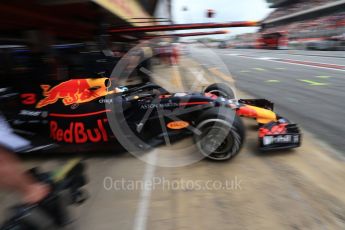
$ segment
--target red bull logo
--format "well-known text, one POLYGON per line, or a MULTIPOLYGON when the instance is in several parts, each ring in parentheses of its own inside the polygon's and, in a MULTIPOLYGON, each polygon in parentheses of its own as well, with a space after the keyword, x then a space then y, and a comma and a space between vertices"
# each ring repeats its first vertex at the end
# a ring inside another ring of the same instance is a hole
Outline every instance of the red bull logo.
POLYGON ((69 105, 89 102, 97 98, 111 94, 115 92, 106 90, 110 86, 110 82, 108 78, 99 78, 97 79, 72 79, 61 83, 53 87, 52 89, 50 85, 40 85, 43 90, 43 95, 45 98, 41 100, 37 103, 36 108, 41 108, 50 104, 54 104, 61 98, 63 105, 69 105))
POLYGON ((94 142, 92 143, 102 142, 108 142, 108 135, 104 125, 107 121, 107 119, 97 119, 97 126, 92 128, 87 128, 83 122, 70 122, 69 127, 67 128, 63 128, 59 127, 58 121, 50 121, 50 137, 54 140, 58 142, 73 143, 80 144, 88 142, 94 142))

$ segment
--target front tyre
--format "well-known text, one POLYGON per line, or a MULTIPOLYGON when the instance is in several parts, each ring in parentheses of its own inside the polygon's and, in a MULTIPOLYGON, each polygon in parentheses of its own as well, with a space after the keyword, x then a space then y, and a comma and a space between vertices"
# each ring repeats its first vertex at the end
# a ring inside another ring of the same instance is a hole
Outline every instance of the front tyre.
POLYGON ((240 150, 244 141, 245 133, 243 124, 239 117, 236 116, 233 111, 227 108, 213 108, 206 111, 202 114, 196 127, 197 132, 194 135, 194 140, 199 151, 206 157, 210 159, 215 160, 221 161, 230 159, 237 154, 240 150))
POLYGON ((235 94, 232 88, 227 85, 228 84, 220 83, 215 83, 207 87, 204 91, 206 93, 211 93, 217 96, 222 97, 229 99, 233 99, 235 98, 235 94))

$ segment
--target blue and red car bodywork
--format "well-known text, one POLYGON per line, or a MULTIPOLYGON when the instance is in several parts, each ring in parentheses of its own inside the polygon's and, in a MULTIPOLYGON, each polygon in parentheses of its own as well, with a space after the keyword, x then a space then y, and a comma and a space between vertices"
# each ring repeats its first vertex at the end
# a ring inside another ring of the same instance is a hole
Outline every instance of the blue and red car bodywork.
MULTIPOLYGON (((57 146, 52 149, 41 148, 45 151, 76 151, 113 150, 115 146, 119 146, 113 131, 110 127, 107 115, 110 111, 105 104, 119 103, 127 124, 138 137, 155 145, 163 143, 162 133, 165 132, 176 139, 190 135, 189 126, 193 126, 200 113, 212 107, 225 107, 235 112, 236 116, 252 118, 256 119, 260 126, 258 135, 259 141, 259 148, 263 150, 271 150, 300 147, 301 141, 301 134, 296 124, 292 124, 287 120, 277 115, 273 110, 273 103, 264 99, 226 99, 210 93, 171 93, 159 86, 151 83, 115 88, 110 86, 111 81, 105 77, 96 79, 74 79, 64 82, 43 84, 39 86, 22 86, 14 91, 19 93, 16 101, 9 101, 6 113, 13 128, 23 134, 31 133, 31 138, 41 140, 43 137, 57 146), (177 116, 181 123, 165 118, 166 127, 162 128, 155 114, 150 115, 148 123, 139 134, 137 130, 143 115, 148 109, 161 108, 172 113, 183 106, 183 109, 196 108, 193 112, 182 113, 177 116)), ((2 97, 7 94, 3 93, 2 97)))

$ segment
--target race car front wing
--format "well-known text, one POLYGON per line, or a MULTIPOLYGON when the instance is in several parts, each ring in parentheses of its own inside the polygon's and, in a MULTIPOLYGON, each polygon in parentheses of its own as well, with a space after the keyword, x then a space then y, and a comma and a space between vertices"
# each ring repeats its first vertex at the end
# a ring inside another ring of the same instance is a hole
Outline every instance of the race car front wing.
POLYGON ((264 151, 277 150, 295 148, 300 147, 302 139, 301 141, 302 136, 298 127, 296 124, 292 124, 285 121, 281 122, 282 118, 276 122, 271 122, 262 126, 259 130, 259 144, 260 150, 264 151))

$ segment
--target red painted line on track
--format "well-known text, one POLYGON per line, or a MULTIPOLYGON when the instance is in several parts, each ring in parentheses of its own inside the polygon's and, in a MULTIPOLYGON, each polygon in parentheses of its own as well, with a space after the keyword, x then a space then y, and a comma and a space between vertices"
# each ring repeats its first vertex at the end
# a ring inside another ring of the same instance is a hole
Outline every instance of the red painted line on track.
POLYGON ((273 59, 273 60, 281 62, 291 63, 296 64, 300 64, 312 66, 318 67, 322 67, 334 69, 345 70, 345 66, 341 65, 332 64, 324 63, 311 62, 307 61, 303 61, 287 59, 273 59))

